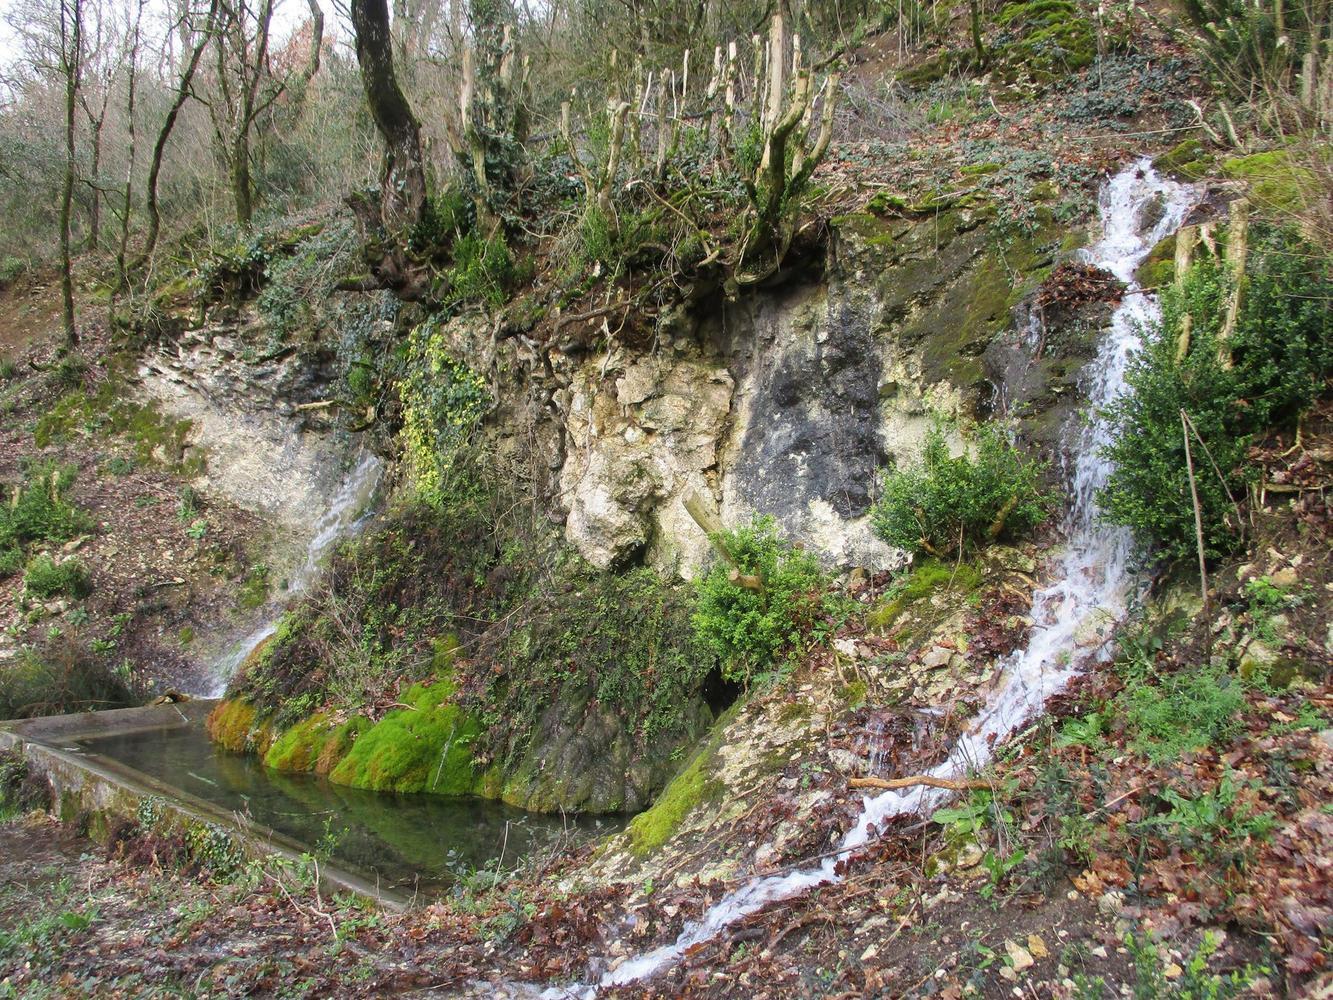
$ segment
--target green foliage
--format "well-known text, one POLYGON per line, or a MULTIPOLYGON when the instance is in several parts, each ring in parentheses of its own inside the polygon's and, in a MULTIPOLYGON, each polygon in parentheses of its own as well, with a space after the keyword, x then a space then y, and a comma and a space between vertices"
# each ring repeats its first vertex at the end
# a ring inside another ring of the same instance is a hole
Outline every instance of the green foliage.
POLYGON ((982 572, 970 563, 946 564, 932 557, 914 561, 911 572, 899 577, 884 595, 880 602, 866 615, 867 626, 882 631, 890 627, 907 607, 929 596, 941 588, 950 588, 959 593, 966 594, 975 590, 982 582, 982 572))
POLYGON ((1207 449, 1191 442, 1207 553, 1212 558, 1234 550, 1240 538, 1231 498, 1244 495, 1244 456, 1253 436, 1276 424, 1290 422, 1317 397, 1333 367, 1333 312, 1327 308, 1333 286, 1312 249, 1291 231, 1256 225, 1253 230, 1242 304, 1229 346, 1234 367, 1226 368, 1219 359, 1219 342, 1231 288, 1222 264, 1205 258, 1192 267, 1183 282, 1164 291, 1162 323, 1144 332, 1144 348, 1132 358, 1125 378, 1130 390, 1105 410, 1116 435, 1106 454, 1116 467, 1099 499, 1108 520, 1131 527, 1143 543, 1154 544, 1165 559, 1190 558, 1195 551, 1195 530, 1180 412, 1185 409, 1207 449), (1189 351, 1177 360, 1183 317, 1193 318, 1189 351))
MULTIPOLYGON (((1220 667, 1200 666, 1177 672, 1164 672, 1158 664, 1158 654, 1179 622, 1168 622, 1164 631, 1126 630, 1120 637, 1120 653, 1116 667, 1126 684, 1115 705, 1124 718, 1130 745, 1155 763, 1172 760, 1187 752, 1209 747, 1217 749, 1225 745, 1237 729, 1245 700, 1241 684, 1220 667)), ((1086 720, 1084 729, 1066 727, 1064 741, 1090 743, 1099 740, 1105 720, 1095 715, 1086 720)))
POLYGON ((1313 48, 1328 31, 1329 17, 1327 9, 1283 0, 1278 0, 1273 4, 1258 5, 1239 0, 1177 0, 1195 29, 1195 46, 1215 80, 1243 99, 1252 97, 1254 83, 1279 83, 1293 66, 1299 67, 1302 56, 1313 48))
POLYGON ((456 686, 450 678, 428 685, 416 684, 401 697, 410 708, 393 711, 357 738, 347 755, 331 770, 329 779, 337 783, 393 792, 427 792, 439 794, 465 794, 472 791, 476 779, 470 746, 481 731, 480 723, 456 703, 456 686))
POLYGON ((8 490, 0 490, 0 567, 0 577, 15 573, 23 564, 23 553, 33 544, 65 542, 94 528, 92 519, 64 498, 75 477, 74 469, 45 463, 32 465, 26 470, 24 483, 14 487, 11 495, 8 490))
POLYGON ((1127 726, 1132 734, 1131 745, 1155 762, 1173 759, 1186 752, 1209 747, 1223 747, 1237 731, 1239 713, 1244 705, 1244 695, 1240 684, 1221 668, 1200 667, 1189 671, 1163 675, 1154 685, 1142 680, 1133 680, 1121 696, 1127 726))
POLYGON ((440 503, 456 457, 467 442, 491 403, 484 379, 453 357, 445 330, 437 320, 431 319, 412 330, 409 342, 409 363, 399 388, 403 406, 403 428, 401 433, 407 466, 421 495, 436 504, 440 503))
POLYGON ((508 288, 515 276, 515 268, 504 236, 498 233, 489 237, 483 237, 474 232, 468 232, 458 238, 453 247, 453 264, 449 272, 448 301, 453 302, 479 301, 493 309, 503 305, 508 296, 508 288))
POLYGON ((28 564, 24 577, 24 585, 29 594, 43 599, 63 595, 78 598, 86 596, 91 591, 91 583, 86 569, 78 559, 68 559, 57 564, 48 555, 41 555, 28 564))
POLYGON ((257 300, 259 310, 267 325, 269 338, 273 344, 282 343, 302 330, 314 325, 326 299, 333 291, 338 280, 351 272, 358 244, 351 220, 341 218, 308 235, 302 234, 288 253, 281 245, 264 259, 263 284, 257 300))
MULTIPOLYGON (((1226 976, 1209 973, 1209 961, 1222 944, 1213 932, 1205 931, 1198 947, 1176 977, 1167 976, 1167 962, 1163 959, 1162 948, 1149 931, 1138 934, 1126 933, 1125 942, 1133 961, 1134 974, 1133 993, 1134 1000, 1224 1000, 1243 995, 1252 982, 1268 972, 1266 968, 1249 965, 1226 976)), ((1104 995, 1104 990, 1089 994, 1098 997, 1104 995)))
POLYGON ((837 613, 836 601, 828 592, 828 583, 815 557, 793 546, 780 535, 775 521, 767 515, 738 530, 722 532, 713 543, 729 555, 729 561, 718 560, 696 584, 697 607, 691 619, 697 637, 722 661, 724 677, 746 683, 804 652, 808 643, 826 629, 829 617, 837 613), (757 577, 758 587, 748 587, 730 578, 734 568, 743 577, 757 577))
POLYGON ((1053 500, 1040 486, 1044 465, 1028 458, 1010 442, 1003 428, 989 424, 980 426, 976 435, 976 456, 951 457, 943 429, 937 425, 928 433, 921 464, 902 470, 893 467, 884 475, 882 495, 871 510, 872 524, 882 539, 900 548, 944 554, 970 549, 1001 537, 1023 535, 1046 519, 1053 500))
POLYGON ((475 202, 463 188, 454 185, 428 197, 420 220, 414 224, 408 235, 408 245, 415 253, 433 253, 451 246, 460 235, 472 229, 475 217, 475 202))

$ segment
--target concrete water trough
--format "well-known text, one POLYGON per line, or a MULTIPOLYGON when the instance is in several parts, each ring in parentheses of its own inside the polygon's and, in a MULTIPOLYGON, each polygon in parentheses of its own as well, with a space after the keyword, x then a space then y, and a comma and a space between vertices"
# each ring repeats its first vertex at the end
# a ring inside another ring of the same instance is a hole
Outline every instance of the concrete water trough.
MULTIPOLYGON (((217 701, 193 700, 142 707, 0 722, 0 749, 18 749, 26 759, 30 774, 47 781, 52 793, 53 812, 64 822, 81 821, 94 839, 105 840, 118 820, 135 818, 144 802, 151 800, 155 814, 168 824, 186 827, 192 824, 212 825, 227 831, 246 854, 255 858, 275 854, 294 860, 310 855, 310 846, 282 834, 238 811, 228 810, 159 777, 144 772, 95 750, 96 741, 114 737, 150 736, 189 729, 202 734, 204 720, 217 701)), ((378 884, 376 880, 323 861, 318 867, 322 887, 328 891, 350 891, 392 911, 408 907, 412 896, 378 884)))

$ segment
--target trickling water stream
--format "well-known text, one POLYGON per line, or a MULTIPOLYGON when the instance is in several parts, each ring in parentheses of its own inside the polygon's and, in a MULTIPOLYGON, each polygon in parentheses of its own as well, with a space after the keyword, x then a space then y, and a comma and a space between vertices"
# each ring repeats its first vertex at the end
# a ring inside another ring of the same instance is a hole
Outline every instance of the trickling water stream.
MULTIPOLYGON (((1039 711, 1049 697, 1061 692, 1090 656, 1102 655, 1112 627, 1125 615, 1135 582, 1130 569, 1131 539, 1127 530, 1101 523, 1095 497, 1111 472, 1102 452, 1111 431, 1102 420, 1093 418, 1070 435, 1071 505, 1065 523, 1066 542, 1052 583, 1034 594, 1032 617, 1035 624, 1027 648, 1011 655, 1001 666, 1001 682, 986 707, 943 762, 930 772, 935 777, 957 777, 990 761, 994 747, 1039 711)), ((1103 237, 1083 252, 1086 262, 1110 271, 1130 286, 1087 372, 1089 406, 1094 414, 1125 390, 1124 376, 1129 355, 1139 346, 1139 331, 1158 316, 1156 299, 1138 289, 1133 274, 1156 243, 1178 229, 1198 198, 1194 189, 1159 177, 1146 159, 1126 167, 1104 186, 1099 201, 1103 237)), ((816 867, 754 880, 723 898, 671 943, 622 963, 603 977, 600 986, 622 985, 645 979, 677 961, 687 950, 770 903, 792 898, 820 884, 838 881, 835 865, 849 853, 864 845, 881 822, 895 816, 927 812, 949 796, 945 790, 918 787, 865 798, 862 812, 835 854, 816 867)), ((598 986, 546 989, 543 997, 595 997, 598 986)))
MULTIPOLYGON (((304 560, 290 576, 284 596, 286 600, 303 594, 317 577, 320 566, 337 541, 360 530, 373 514, 374 498, 383 476, 384 467, 380 459, 367 450, 346 474, 328 507, 313 525, 313 532, 305 551, 304 560)), ((281 607, 273 607, 263 623, 235 643, 216 665, 211 689, 205 693, 205 697, 220 697, 237 669, 254 650, 275 632, 281 613, 281 607)))

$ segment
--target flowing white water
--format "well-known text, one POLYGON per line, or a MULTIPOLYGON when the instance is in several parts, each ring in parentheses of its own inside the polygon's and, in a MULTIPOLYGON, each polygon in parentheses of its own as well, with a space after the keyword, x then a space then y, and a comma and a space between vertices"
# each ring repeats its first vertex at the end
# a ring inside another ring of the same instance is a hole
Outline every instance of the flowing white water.
MULTIPOLYGON (((337 541, 360 530, 372 514, 374 497, 382 479, 384 469, 382 461, 369 452, 364 452, 345 476, 327 509, 314 523, 312 536, 306 548, 304 561, 290 576, 286 592, 288 598, 303 594, 315 579, 323 560, 337 541)), ((212 688, 206 697, 220 697, 237 669, 254 650, 275 632, 281 612, 275 612, 263 624, 235 643, 217 663, 212 688)))
MULTIPOLYGON (((1053 583, 1035 593, 1032 609, 1034 628, 1027 648, 1009 656, 1001 666, 1001 681, 987 705, 944 762, 930 772, 934 777, 957 777, 990 761, 994 747, 1040 710, 1048 698, 1062 691, 1090 656, 1102 655, 1112 626, 1125 615, 1134 584, 1130 570, 1131 540, 1127 530, 1100 523, 1095 497, 1111 471, 1101 452, 1109 440, 1110 428, 1095 416, 1071 436, 1071 505, 1065 523, 1066 540, 1053 583)), ((1104 186, 1099 201, 1103 238, 1083 252, 1086 262, 1110 271, 1129 286, 1088 371, 1088 400, 1093 415, 1125 390, 1124 376, 1129 355, 1139 346, 1139 329, 1158 318, 1157 302, 1134 283, 1134 272, 1156 243, 1178 229, 1198 198, 1195 189, 1160 178, 1145 159, 1124 169, 1104 186)), ((622 985, 642 980, 679 960, 686 951, 761 908, 839 879, 836 863, 867 842, 881 823, 894 816, 922 813, 944 801, 948 792, 923 786, 865 798, 859 820, 845 836, 837 855, 828 858, 818 867, 756 879, 720 900, 697 921, 686 926, 676 941, 622 963, 603 977, 599 986, 622 985)), ((598 986, 546 989, 543 998, 595 997, 598 986)))

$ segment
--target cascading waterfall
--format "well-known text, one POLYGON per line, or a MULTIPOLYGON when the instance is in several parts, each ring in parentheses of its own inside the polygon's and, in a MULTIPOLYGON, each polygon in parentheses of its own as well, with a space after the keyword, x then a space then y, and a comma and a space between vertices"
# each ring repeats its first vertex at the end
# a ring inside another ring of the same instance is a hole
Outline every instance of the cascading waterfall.
MULTIPOLYGON (((328 507, 315 523, 313 534, 306 548, 304 561, 289 578, 286 594, 290 598, 304 593, 315 579, 323 560, 337 541, 360 530, 369 518, 373 509, 373 499, 383 477, 383 462, 370 452, 364 452, 345 476, 328 507)), ((217 664, 209 697, 220 697, 237 669, 254 650, 275 632, 281 612, 275 612, 262 624, 236 643, 217 664)))
MULTIPOLYGON (((994 748, 1042 708, 1047 699, 1063 690, 1089 657, 1104 655, 1111 628, 1124 617, 1133 589, 1131 537, 1126 529, 1101 523, 1095 498, 1112 470, 1102 454, 1112 431, 1095 414, 1124 391, 1128 358, 1140 344, 1139 331, 1160 316, 1155 298, 1139 289, 1133 274, 1156 243, 1177 230, 1198 199, 1194 188, 1158 177, 1146 159, 1126 167, 1104 186, 1099 199, 1103 238, 1082 252, 1086 262, 1109 271, 1129 286, 1087 374, 1089 403, 1094 418, 1083 425, 1071 442, 1071 505, 1065 522, 1065 542, 1054 582, 1034 594, 1032 609, 1034 628, 1027 648, 1010 655, 1001 665, 1001 683, 969 731, 961 737, 946 760, 928 773, 940 778, 955 778, 990 761, 994 748)), ((843 839, 839 851, 817 867, 755 879, 718 902, 671 943, 620 964, 601 979, 601 987, 637 982, 676 962, 689 948, 711 939, 732 924, 774 902, 792 898, 816 886, 837 881, 836 863, 866 843, 881 823, 898 815, 923 813, 946 799, 948 791, 921 786, 865 798, 859 819, 843 839)), ((548 988, 540 996, 593 998, 599 987, 548 988)))

